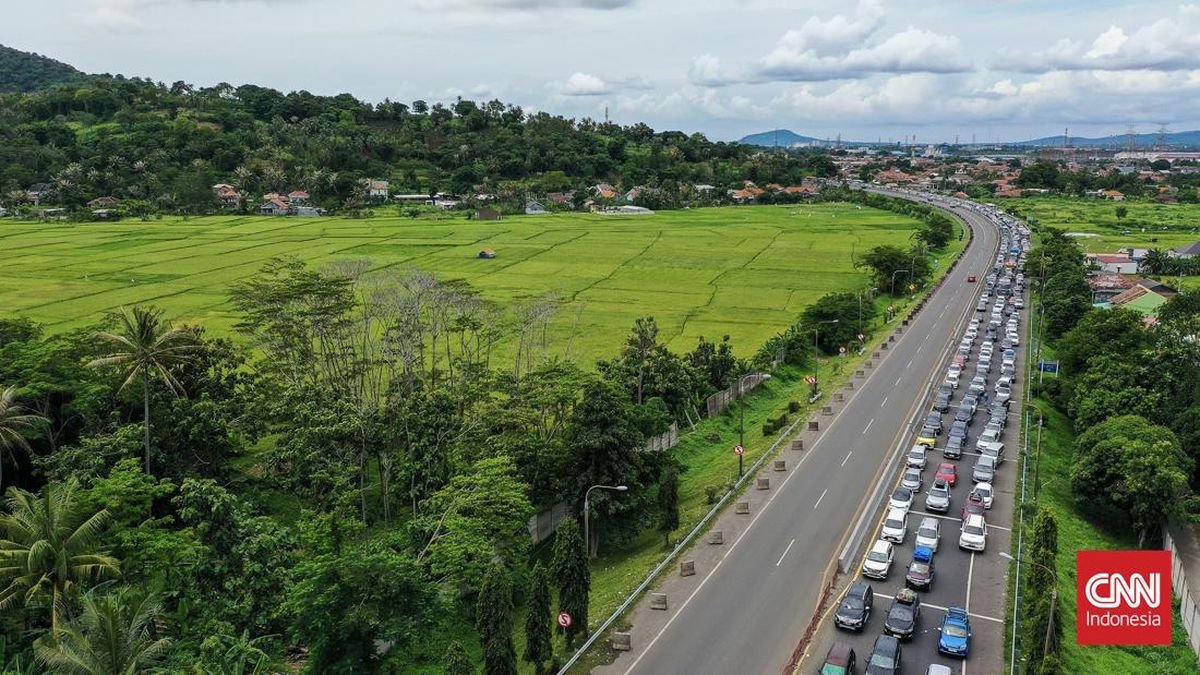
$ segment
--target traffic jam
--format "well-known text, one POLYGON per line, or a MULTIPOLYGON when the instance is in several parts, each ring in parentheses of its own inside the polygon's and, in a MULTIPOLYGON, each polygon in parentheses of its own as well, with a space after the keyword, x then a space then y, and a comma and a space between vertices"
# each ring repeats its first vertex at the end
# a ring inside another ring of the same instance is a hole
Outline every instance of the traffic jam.
POLYGON ((876 505, 884 514, 862 561, 859 575, 849 582, 832 611, 832 628, 824 624, 814 645, 819 673, 966 673, 971 660, 980 663, 975 672, 994 672, 1002 669, 1007 559, 1011 529, 1020 425, 1019 379, 1027 281, 1021 271, 1030 248, 1029 230, 993 206, 939 198, 983 214, 999 228, 1000 243, 993 267, 985 277, 968 276, 966 282, 980 285, 978 300, 931 398, 931 407, 924 413, 885 504, 876 505))

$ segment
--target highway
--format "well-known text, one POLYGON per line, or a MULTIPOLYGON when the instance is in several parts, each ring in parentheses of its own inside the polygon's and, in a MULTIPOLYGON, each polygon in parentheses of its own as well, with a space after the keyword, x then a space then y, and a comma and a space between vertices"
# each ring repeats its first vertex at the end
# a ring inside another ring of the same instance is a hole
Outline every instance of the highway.
POLYGON ((926 411, 924 398, 935 378, 940 382, 944 364, 974 310, 981 284, 966 283, 967 275, 976 275, 981 281, 993 265, 999 235, 992 222, 967 208, 957 213, 973 227, 975 238, 956 267, 857 390, 768 504, 718 566, 708 571, 691 595, 674 606, 671 618, 637 650, 623 654, 613 665, 617 672, 645 674, 681 674, 782 673, 813 618, 837 556, 864 506, 875 483, 884 475, 888 459, 909 440, 915 418, 926 411))

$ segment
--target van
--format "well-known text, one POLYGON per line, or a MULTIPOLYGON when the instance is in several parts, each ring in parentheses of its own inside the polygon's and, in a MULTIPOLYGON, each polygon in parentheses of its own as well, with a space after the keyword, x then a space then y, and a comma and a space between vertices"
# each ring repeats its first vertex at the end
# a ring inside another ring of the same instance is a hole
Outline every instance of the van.
MULTIPOLYGON (((1004 447, 1003 443, 997 442, 977 442, 976 447, 980 452, 982 457, 987 457, 993 459, 993 468, 1003 463, 1004 459, 1004 447)), ((991 482, 989 481, 980 481, 983 482, 991 482)))

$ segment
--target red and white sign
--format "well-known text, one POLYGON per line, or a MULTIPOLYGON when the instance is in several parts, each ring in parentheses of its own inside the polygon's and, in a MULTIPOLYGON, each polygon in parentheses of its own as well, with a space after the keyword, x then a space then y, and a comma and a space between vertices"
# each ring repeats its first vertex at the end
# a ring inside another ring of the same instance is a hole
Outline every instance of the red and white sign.
POLYGON ((857 338, 861 341, 863 341, 865 339, 865 335, 861 333, 859 333, 858 335, 857 333, 857 338))
POLYGON ((810 385, 815 385, 817 381, 815 377, 811 376, 806 376, 805 379, 806 383, 810 385))
POLYGON ((739 456, 744 454, 744 447, 740 444, 734 446, 733 450, 734 454, 739 455, 739 456))
POLYGON ((1171 553, 1167 551, 1077 551, 1077 642, 1081 645, 1168 645, 1172 643, 1171 590, 1171 553))
POLYGON ((565 611, 561 611, 557 616, 556 620, 559 626, 565 629, 570 627, 573 623, 573 619, 569 613, 565 611))

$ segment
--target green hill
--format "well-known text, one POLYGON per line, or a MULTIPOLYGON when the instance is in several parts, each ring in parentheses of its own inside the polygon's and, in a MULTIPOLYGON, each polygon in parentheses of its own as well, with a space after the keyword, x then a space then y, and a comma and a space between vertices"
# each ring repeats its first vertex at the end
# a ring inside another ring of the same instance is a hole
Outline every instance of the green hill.
POLYGON ((0 93, 20 93, 31 92, 58 84, 78 81, 86 77, 84 73, 67 64, 34 53, 26 52, 0 45, 0 93))

